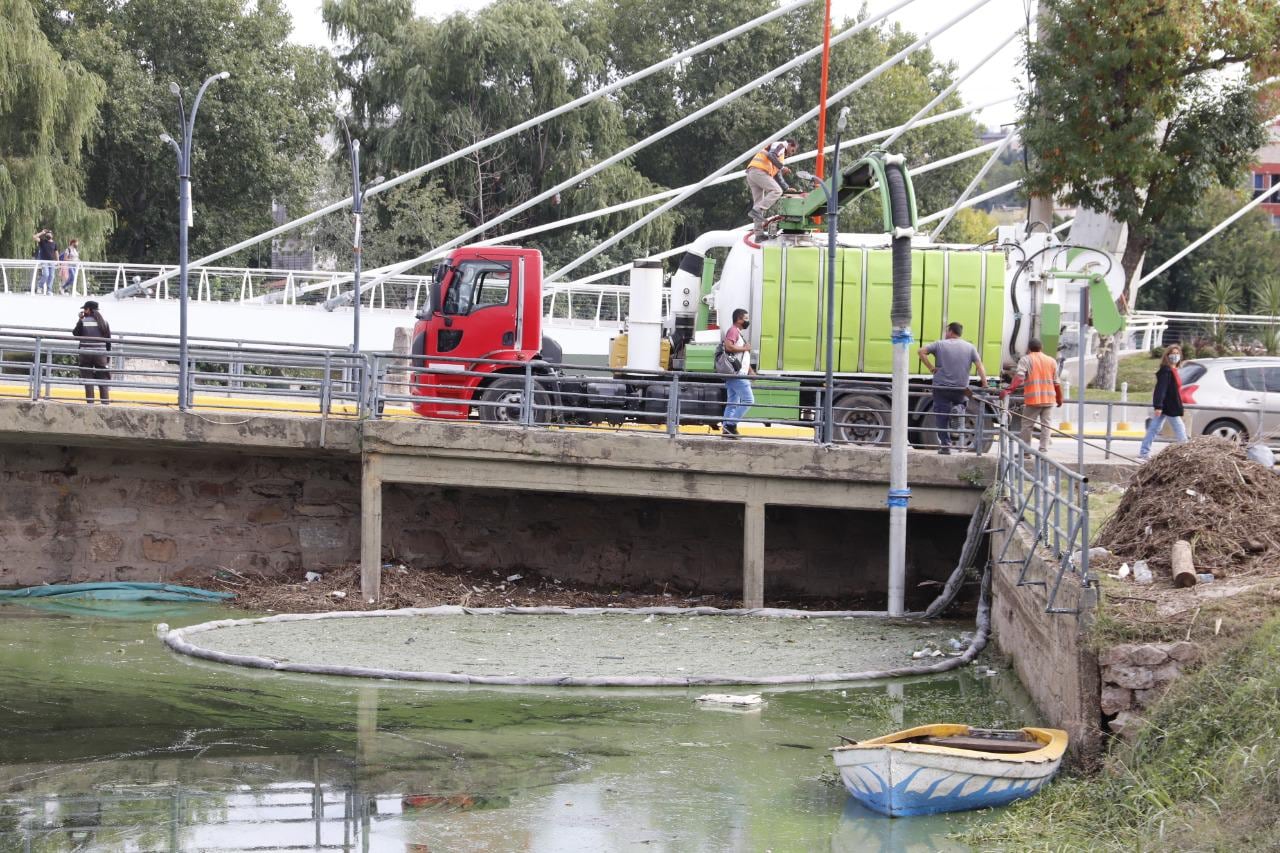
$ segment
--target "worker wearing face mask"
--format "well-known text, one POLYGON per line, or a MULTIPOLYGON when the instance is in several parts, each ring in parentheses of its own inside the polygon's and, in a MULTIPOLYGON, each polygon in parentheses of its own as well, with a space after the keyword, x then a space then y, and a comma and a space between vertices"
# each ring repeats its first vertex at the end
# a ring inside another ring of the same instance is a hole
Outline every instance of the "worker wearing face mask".
POLYGON ((737 424, 754 403, 754 398, 749 377, 753 372, 750 359, 750 346, 745 333, 750 325, 750 316, 746 309, 738 308, 732 313, 732 324, 723 335, 722 346, 728 363, 737 362, 735 371, 731 372, 717 364, 717 371, 729 373, 726 382, 726 403, 722 425, 722 432, 727 437, 738 438, 737 424))
POLYGON ((1150 420, 1147 431, 1140 448, 1139 459, 1145 462, 1149 457, 1151 446, 1156 436, 1163 427, 1166 421, 1172 426, 1175 443, 1185 443, 1188 439, 1182 419, 1184 410, 1181 393, 1181 380, 1177 367, 1181 359, 1181 350, 1179 345, 1174 344, 1166 348, 1156 375, 1156 384, 1153 394, 1153 403, 1154 415, 1150 420))

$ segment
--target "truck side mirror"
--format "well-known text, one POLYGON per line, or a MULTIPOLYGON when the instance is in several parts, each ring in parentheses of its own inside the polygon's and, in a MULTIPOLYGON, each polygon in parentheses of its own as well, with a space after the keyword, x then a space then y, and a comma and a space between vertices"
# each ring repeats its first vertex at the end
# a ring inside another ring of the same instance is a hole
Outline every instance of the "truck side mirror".
POLYGON ((438 280, 434 280, 428 287, 427 297, 417 316, 417 319, 424 320, 429 320, 433 315, 439 302, 441 289, 441 285, 438 280))

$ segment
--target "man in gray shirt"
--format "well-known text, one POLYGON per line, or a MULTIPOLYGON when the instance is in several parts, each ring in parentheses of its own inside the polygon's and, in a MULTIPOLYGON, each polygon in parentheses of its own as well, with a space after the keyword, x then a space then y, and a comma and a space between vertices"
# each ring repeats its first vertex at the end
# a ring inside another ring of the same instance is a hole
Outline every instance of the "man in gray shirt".
POLYGON ((918 354, 925 367, 933 374, 932 387, 932 407, 938 432, 939 453, 945 455, 950 453, 951 439, 948 422, 955 407, 965 401, 969 384, 969 368, 974 365, 983 387, 989 381, 977 350, 972 344, 962 338, 963 328, 960 323, 952 322, 947 326, 944 338, 919 349, 918 354))

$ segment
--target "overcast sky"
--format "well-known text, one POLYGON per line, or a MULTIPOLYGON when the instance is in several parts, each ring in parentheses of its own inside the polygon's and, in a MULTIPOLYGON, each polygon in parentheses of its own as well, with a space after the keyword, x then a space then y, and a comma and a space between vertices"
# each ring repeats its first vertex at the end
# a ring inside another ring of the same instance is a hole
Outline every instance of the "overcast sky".
MULTIPOLYGON (((935 53, 944 60, 955 61, 961 73, 988 52, 992 46, 1018 27, 1026 19, 1022 0, 990 0, 987 5, 940 36, 933 43, 935 53)), ((1014 78, 1019 75, 1018 60, 1021 50, 1016 42, 989 62, 962 86, 961 91, 967 103, 977 103, 1016 93, 1014 78)), ((946 22, 966 6, 951 0, 917 0, 891 17, 909 30, 921 34, 946 22)), ((294 20, 294 37, 299 43, 330 46, 320 13, 320 0, 284 0, 294 20)), ((491 0, 414 0, 418 14, 439 18, 457 11, 473 11, 487 5, 491 0)), ((1009 103, 985 111, 977 117, 989 126, 1012 122, 1015 117, 1015 106, 1009 103)), ((833 0, 833 16, 836 20, 855 14, 862 0, 833 0)), ((891 4, 890 0, 868 0, 868 9, 873 14, 891 4)))

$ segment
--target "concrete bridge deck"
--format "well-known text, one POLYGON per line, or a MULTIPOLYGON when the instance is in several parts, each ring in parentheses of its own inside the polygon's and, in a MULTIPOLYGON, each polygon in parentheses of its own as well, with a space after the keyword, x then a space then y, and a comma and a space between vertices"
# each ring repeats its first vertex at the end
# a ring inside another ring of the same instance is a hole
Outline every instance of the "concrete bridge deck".
MULTIPOLYGON (((351 421, 268 414, 256 415, 184 413, 169 409, 0 400, 0 454, 11 459, 27 445, 130 450, 139 453, 184 451, 215 452, 243 457, 284 457, 337 460, 359 468, 360 553, 366 598, 377 598, 382 557, 384 485, 404 483, 450 488, 693 501, 742 506, 743 600, 748 607, 763 604, 765 565, 765 509, 770 506, 876 510, 885 506, 889 467, 888 449, 841 446, 827 448, 806 442, 727 440, 717 437, 598 432, 429 421, 351 421)), ((913 450, 910 457, 911 515, 969 515, 994 475, 995 458, 959 454, 947 457, 913 450)), ((306 511, 322 515, 323 506, 306 511)))

